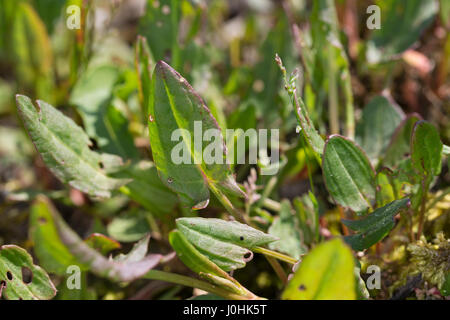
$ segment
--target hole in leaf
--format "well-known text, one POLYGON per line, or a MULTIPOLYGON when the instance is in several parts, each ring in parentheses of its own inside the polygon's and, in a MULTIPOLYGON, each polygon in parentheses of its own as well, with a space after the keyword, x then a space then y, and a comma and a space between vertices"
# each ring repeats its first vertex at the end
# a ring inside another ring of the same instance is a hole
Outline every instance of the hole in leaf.
POLYGON ((40 224, 44 224, 48 222, 47 221, 46 218, 42 217, 40 217, 39 216, 38 221, 40 224))
POLYGON ((306 286, 302 284, 297 288, 301 291, 302 291, 306 290, 306 286))
POLYGON ((23 267, 21 268, 22 274, 22 281, 26 284, 28 284, 32 282, 33 275, 32 270, 27 267, 23 267))
POLYGON ((104 169, 104 166, 102 162, 100 160, 99 163, 98 163, 100 168, 103 169, 104 169))
POLYGON ((243 258, 245 262, 247 262, 251 261, 253 257, 253 253, 250 251, 248 251, 248 252, 244 254, 243 258))
POLYGON ((244 237, 242 236, 241 235, 239 239, 242 241, 244 240, 244 237))
POLYGON ((7 271, 6 275, 8 279, 8 280, 12 281, 13 280, 13 276, 11 272, 9 271, 7 271))

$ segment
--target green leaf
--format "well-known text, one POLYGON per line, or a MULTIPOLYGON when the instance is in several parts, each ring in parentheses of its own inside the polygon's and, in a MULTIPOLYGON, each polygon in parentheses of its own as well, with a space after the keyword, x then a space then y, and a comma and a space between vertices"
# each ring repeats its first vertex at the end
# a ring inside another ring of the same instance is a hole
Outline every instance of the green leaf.
POLYGON ((151 76, 153 60, 146 38, 138 35, 137 40, 135 47, 135 65, 138 76, 138 88, 139 98, 141 106, 142 118, 146 121, 147 110, 149 105, 149 101, 151 84, 151 76))
POLYGON ((317 154, 322 155, 325 143, 319 133, 315 128, 314 124, 310 118, 308 111, 301 98, 297 95, 296 80, 298 71, 294 70, 293 74, 291 75, 289 80, 287 79, 286 70, 280 57, 276 54, 275 60, 277 63, 283 74, 286 89, 291 99, 291 102, 294 107, 297 120, 308 143, 311 147, 317 154))
POLYGON ((295 215, 289 200, 283 200, 281 203, 281 208, 279 213, 279 217, 275 218, 268 231, 268 233, 280 239, 279 240, 269 243, 269 248, 289 255, 297 260, 308 251, 304 244, 303 239, 303 234, 302 234, 299 226, 299 222, 295 215))
POLYGON ((374 171, 368 159, 364 153, 356 144, 342 136, 336 135, 332 135, 327 141, 325 147, 323 157, 323 174, 326 186, 330 194, 338 204, 349 208, 358 213, 362 213, 371 207, 371 203, 375 198, 376 183, 374 171))
POLYGON ((56 229, 51 211, 55 210, 48 199, 43 196, 38 196, 31 206, 29 235, 34 245, 34 251, 41 265, 49 272, 61 275, 66 275, 67 268, 72 265, 78 265, 82 270, 86 270, 86 266, 80 265, 78 261, 65 245, 60 240, 57 229, 56 229))
POLYGON ((0 297, 3 295, 6 299, 15 300, 47 300, 53 298, 56 293, 56 289, 46 272, 40 267, 33 264, 32 257, 23 249, 14 245, 4 245, 0 247, 0 297))
POLYGON ((180 218, 176 220, 177 228, 186 238, 198 250, 225 271, 229 271, 244 267, 246 263, 254 256, 250 250, 255 247, 264 245, 276 240, 277 238, 235 221, 227 221, 213 218, 209 219, 203 218, 180 218))
POLYGON ((184 78, 163 61, 158 61, 152 79, 152 84, 149 113, 149 132, 153 156, 159 174, 164 184, 176 192, 184 205, 197 209, 206 207, 209 200, 209 193, 208 186, 214 191, 219 190, 242 194, 234 179, 229 166, 226 162, 226 148, 217 123, 202 100, 184 78), (212 164, 207 164, 202 156, 206 146, 211 143, 215 145, 215 158, 212 164), (202 141, 203 133, 211 128, 216 134, 212 142, 202 141), (172 135, 175 131, 180 133, 179 140, 172 141, 172 135), (175 162, 172 158, 173 153, 182 158, 180 163, 175 162), (196 136, 201 128, 201 136, 196 136), (202 140, 195 144, 193 140, 202 140), (188 162, 182 161, 187 157, 188 162))
POLYGON ((401 109, 387 98, 383 96, 376 96, 364 107, 361 122, 358 124, 356 134, 356 141, 367 154, 367 156, 371 159, 372 163, 377 164, 380 157, 385 151, 394 132, 405 116, 401 109))
POLYGON ((396 200, 383 207, 379 208, 364 218, 359 220, 342 220, 342 223, 351 229, 358 232, 358 234, 347 236, 344 239, 355 251, 361 251, 368 248, 384 238, 394 226, 394 218, 400 210, 408 206, 410 201, 407 197, 400 200, 396 200))
POLYGON ((179 21, 181 13, 181 2, 172 0, 148 0, 145 15, 140 19, 139 26, 139 33, 145 36, 151 49, 155 60, 167 59, 167 55, 171 57, 171 64, 178 68, 179 58, 179 50, 178 42, 179 21))
POLYGON ((439 175, 441 171, 443 145, 440 139, 439 133, 433 125, 424 121, 418 121, 414 127, 411 142, 411 157, 414 170, 420 175, 431 177, 439 175))
POLYGON ((122 248, 121 247, 120 243, 102 234, 98 233, 94 233, 84 240, 86 244, 100 252, 103 255, 107 255, 110 251, 118 249, 122 248))
POLYGON ((48 104, 42 101, 37 101, 37 107, 35 107, 29 98, 21 95, 16 95, 16 103, 24 124, 36 148, 41 155, 44 162, 53 174, 63 182, 92 196, 99 197, 110 197, 112 191, 127 183, 130 180, 116 179, 107 176, 101 166, 106 169, 106 165, 102 162, 107 158, 89 149, 91 142, 83 130, 70 119, 48 104))
MULTIPOLYGON (((56 229, 59 237, 54 243, 62 242, 77 262, 73 264, 81 267, 85 267, 97 276, 104 277, 117 282, 129 282, 141 277, 158 264, 163 257, 159 254, 150 254, 137 261, 116 261, 106 258, 101 254, 87 244, 69 227, 54 208, 50 208, 49 212, 52 219, 45 222, 45 224, 52 224, 49 228, 56 229)), ((53 243, 47 243, 46 246, 51 246, 53 243)))
POLYGON ((239 294, 245 294, 246 290, 233 278, 193 246, 179 230, 173 230, 169 235, 169 242, 176 252, 181 261, 192 270, 209 281, 219 286, 239 294))
POLYGON ((146 161, 142 161, 123 167, 117 172, 111 174, 112 178, 131 179, 133 180, 120 190, 127 195, 133 200, 140 204, 147 210, 159 217, 169 214, 173 211, 178 202, 178 199, 175 193, 174 193, 162 183, 158 175, 157 170, 153 163, 146 161))
POLYGON ((108 234, 115 239, 122 242, 132 242, 136 241, 140 239, 146 234, 150 232, 149 225, 144 213, 145 212, 133 210, 135 211, 126 212, 114 218, 111 222, 107 227, 108 234))
POLYGON ((420 115, 416 114, 412 114, 407 116, 397 128, 395 132, 392 137, 388 147, 382 160, 382 164, 389 167, 394 168, 398 166, 405 158, 409 156, 410 150, 411 137, 414 126, 416 122, 422 119, 420 115))
POLYGON ((412 46, 419 38, 422 33, 433 21, 438 11, 438 5, 437 1, 433 0, 424 1, 420 0, 411 0, 405 1, 389 0, 377 2, 381 7, 381 28, 374 30, 368 43, 367 52, 367 58, 370 63, 377 63, 397 58, 403 52, 412 46))
POLYGON ((111 104, 113 89, 119 77, 119 68, 112 66, 104 65, 98 67, 89 69, 79 78, 72 91, 69 102, 76 106, 82 117, 85 128, 88 135, 96 140, 99 147, 102 151, 120 156, 125 159, 133 159, 138 158, 138 152, 134 144, 133 138, 128 129, 128 121, 120 111, 111 104))
POLYGON ((54 100, 52 95, 54 86, 53 79, 53 58, 52 47, 45 26, 30 4, 25 1, 20 1, 14 9, 15 14, 12 29, 8 35, 12 44, 12 54, 15 64, 15 71, 20 88, 30 88, 34 89, 36 95, 50 101, 54 100))
POLYGON ((356 299, 354 270, 355 265, 351 250, 338 238, 316 246, 304 259, 290 281, 282 295, 282 299, 293 300, 352 300, 356 299))

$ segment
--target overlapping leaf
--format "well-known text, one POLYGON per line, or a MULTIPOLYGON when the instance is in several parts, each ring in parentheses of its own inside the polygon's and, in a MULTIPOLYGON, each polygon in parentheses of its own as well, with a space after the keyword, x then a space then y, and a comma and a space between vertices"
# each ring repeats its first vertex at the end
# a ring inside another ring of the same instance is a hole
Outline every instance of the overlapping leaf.
POLYGON ((395 130, 404 118, 404 114, 401 109, 387 98, 383 96, 376 96, 364 107, 363 112, 362 119, 357 128, 357 135, 356 141, 362 148, 366 152, 372 163, 377 164, 380 156, 384 153, 395 130))
POLYGON ((440 174, 442 163, 442 155, 443 145, 440 139, 439 133, 433 125, 424 121, 418 121, 414 127, 411 142, 411 156, 413 168, 417 173, 431 178, 432 177, 440 174))
POLYGON ((229 166, 226 162, 226 149, 220 129, 215 120, 202 100, 184 78, 163 61, 158 61, 152 79, 152 83, 149 112, 149 129, 153 158, 163 183, 177 193, 182 203, 190 207, 199 209, 204 207, 208 204, 209 198, 208 186, 214 190, 230 191, 234 193, 242 193, 235 181, 229 166), (215 150, 214 161, 207 163, 203 157, 205 149, 211 143, 215 150), (211 141, 203 141, 203 133, 209 130, 212 134, 211 141), (174 134, 179 136, 173 137, 174 134))
POLYGON ((86 131, 88 135, 96 140, 99 147, 102 151, 120 156, 125 159, 133 159, 138 157, 138 153, 131 135, 128 129, 128 121, 119 110, 118 110, 111 104, 113 88, 117 81, 119 76, 119 68, 108 65, 101 66, 89 69, 80 77, 74 87, 70 97, 70 103, 76 105, 77 109, 81 114, 86 131))
POLYGON ((264 245, 277 240, 275 236, 270 235, 235 221, 225 221, 220 219, 192 218, 179 218, 176 222, 178 230, 183 234, 185 238, 203 254, 225 271, 228 271, 244 267, 246 263, 252 258, 252 248, 264 245))
POLYGON ((407 206, 410 201, 407 197, 400 200, 396 200, 376 210, 362 219, 358 220, 342 220, 342 223, 351 229, 357 231, 358 233, 354 235, 346 236, 345 240, 354 250, 361 251, 368 248, 384 238, 394 226, 394 217, 399 211, 407 206))
POLYGON ((414 126, 415 123, 421 119, 420 115, 416 114, 413 114, 406 117, 398 127, 393 135, 385 153, 385 155, 382 161, 383 165, 393 168, 398 166, 402 160, 406 158, 410 153, 410 149, 411 137, 414 126))

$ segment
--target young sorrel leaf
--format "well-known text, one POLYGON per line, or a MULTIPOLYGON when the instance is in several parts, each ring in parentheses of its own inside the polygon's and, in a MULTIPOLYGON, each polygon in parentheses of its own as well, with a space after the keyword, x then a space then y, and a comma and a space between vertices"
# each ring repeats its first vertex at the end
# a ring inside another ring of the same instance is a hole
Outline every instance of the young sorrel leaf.
MULTIPOLYGON (((84 242, 65 222, 53 206, 48 202, 48 211, 53 219, 39 222, 37 227, 46 227, 52 230, 56 229, 58 236, 57 242, 63 243, 72 256, 76 259, 75 265, 87 267, 87 269, 98 276, 104 277, 116 282, 128 282, 140 278, 159 263, 163 256, 159 254, 150 254, 138 261, 126 262, 120 261, 116 261, 106 258, 101 254, 84 242)), ((51 246, 51 243, 47 243, 46 246, 51 246)))
POLYGON ((414 127, 411 139, 411 156, 413 168, 417 173, 431 178, 432 177, 440 174, 442 163, 442 157, 443 143, 441 142, 439 134, 436 128, 430 123, 423 121, 418 121, 414 127))
POLYGON ((225 221, 220 219, 192 218, 179 218, 176 222, 178 230, 183 234, 190 243, 196 247, 199 251, 224 270, 229 271, 243 267, 252 257, 251 249, 258 246, 261 246, 276 240, 274 236, 266 234, 247 225, 234 221, 225 221))
POLYGON ((351 250, 339 239, 335 239, 328 242, 321 244, 312 250, 304 259, 283 293, 282 298, 288 300, 307 300, 311 299, 318 300, 351 300, 356 299, 355 281, 354 270, 355 265, 353 256, 351 250))
POLYGON ((174 230, 169 235, 169 239, 170 243, 183 263, 192 270, 207 280, 223 288, 235 293, 244 295, 251 294, 226 272, 209 259, 192 245, 179 230, 174 230))
POLYGON ((231 172, 230 167, 226 162, 226 149, 220 129, 204 102, 182 76, 163 61, 158 61, 152 79, 152 83, 148 121, 151 147, 155 164, 163 183, 177 193, 182 203, 190 207, 198 209, 206 207, 209 200, 209 194, 208 185, 215 193, 218 189, 237 193, 242 192, 237 185, 231 172), (215 160, 209 165, 203 158, 203 151, 209 143, 214 143, 220 150, 215 149, 215 160), (209 130, 216 134, 211 142, 203 142, 203 133, 209 130), (174 134, 178 134, 177 138, 173 139, 174 134), (182 158, 176 161, 173 157, 182 158))
POLYGON ((376 183, 374 171, 368 159, 362 150, 355 144, 351 141, 339 135, 333 135, 327 140, 324 151, 323 158, 323 174, 326 186, 329 192, 336 202, 344 207, 347 207, 358 213, 362 213, 371 207, 371 203, 375 198, 376 183))
POLYGON ((105 152, 118 155, 125 159, 134 159, 138 157, 138 151, 133 142, 133 138, 128 129, 128 121, 122 113, 111 104, 113 88, 117 81, 119 76, 119 68, 108 65, 105 65, 89 69, 80 77, 74 87, 70 97, 70 103, 76 106, 82 117, 86 132, 90 137, 95 139, 100 149, 105 152))
POLYGON ((23 249, 14 245, 4 245, 0 247, 0 297, 4 297, 11 300, 47 300, 53 298, 56 293, 56 289, 53 284, 48 275, 42 268, 33 264, 32 257, 23 249))
POLYGON ((36 148, 41 155, 44 162, 51 172, 63 182, 92 196, 101 197, 110 197, 111 191, 129 182, 129 180, 112 178, 106 175, 104 171, 105 167, 102 155, 90 150, 91 141, 81 128, 71 119, 63 115, 62 113, 43 101, 37 101, 37 107, 33 105, 32 101, 27 97, 22 95, 16 95, 16 101, 19 112, 23 120, 24 125, 28 132, 36 148))
POLYGON ((438 11, 438 1, 432 0, 427 1, 417 0, 402 1, 390 0, 381 2, 381 28, 374 30, 368 43, 367 52, 367 58, 370 63, 377 63, 397 58, 403 52, 413 45, 419 38, 422 33, 433 21, 435 16, 438 11))
POLYGON ((387 166, 393 168, 397 167, 410 153, 410 149, 411 137, 414 126, 416 122, 422 119, 420 115, 416 114, 412 114, 407 116, 397 128, 393 135, 388 147, 382 160, 382 165, 387 166))
POLYGON ((361 251, 368 248, 384 238, 394 226, 394 216, 398 213, 400 209, 404 208, 408 205, 410 201, 407 197, 400 200, 396 200, 376 210, 362 219, 358 220, 342 220, 342 223, 351 229, 360 233, 348 236, 347 235, 344 239, 354 250, 361 251))
POLYGON ((269 234, 279 238, 279 240, 269 243, 269 249, 288 254, 297 260, 300 259, 301 255, 306 253, 307 249, 304 244, 302 231, 300 228, 298 219, 294 213, 292 206, 288 200, 281 201, 281 208, 279 213, 279 217, 275 218, 268 231, 269 234))
POLYGON ((375 96, 364 108, 361 122, 358 124, 356 134, 356 142, 360 145, 374 165, 378 164, 378 159, 386 149, 395 130, 405 116, 401 109, 387 98, 383 96, 375 96))

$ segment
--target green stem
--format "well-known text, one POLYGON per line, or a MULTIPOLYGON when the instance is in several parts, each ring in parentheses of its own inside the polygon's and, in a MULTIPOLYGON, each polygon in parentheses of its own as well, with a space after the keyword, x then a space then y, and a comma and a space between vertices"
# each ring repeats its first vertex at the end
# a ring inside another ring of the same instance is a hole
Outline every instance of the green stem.
POLYGON ((293 265, 298 262, 297 261, 297 260, 291 257, 278 252, 273 251, 269 249, 261 247, 254 247, 256 248, 252 248, 252 251, 266 255, 288 263, 293 265))
POLYGON ((276 212, 279 212, 281 209, 281 204, 278 202, 269 198, 267 198, 263 200, 262 203, 265 208, 272 210, 276 212))
POLYGON ((419 240, 423 232, 424 224, 425 220, 426 206, 429 184, 427 176, 422 182, 422 193, 423 191, 421 202, 420 212, 418 230, 416 238, 416 240, 419 240))
POLYGON ((209 186, 211 191, 213 192, 219 201, 220 201, 227 211, 229 213, 238 221, 242 223, 246 223, 245 219, 241 212, 240 212, 235 208, 231 202, 226 196, 226 195, 214 186, 215 185, 210 184, 209 186))
MULTIPOLYGON (((164 281, 193 288, 197 288, 222 297, 226 299, 233 300, 248 300, 248 297, 242 296, 224 289, 216 286, 207 282, 194 278, 168 272, 156 270, 150 270, 143 278, 147 279, 164 281)), ((264 298, 256 297, 256 299, 262 299, 264 298)))

